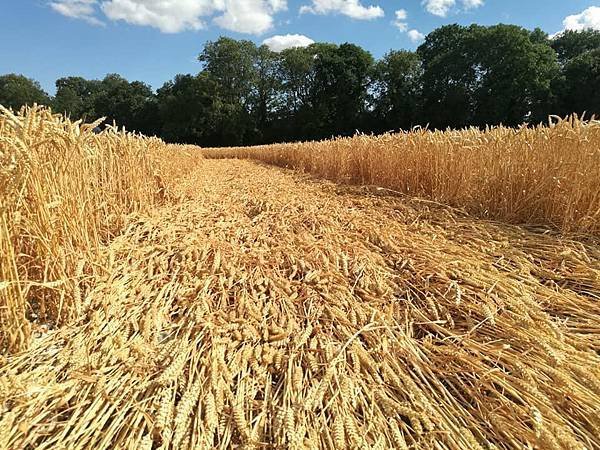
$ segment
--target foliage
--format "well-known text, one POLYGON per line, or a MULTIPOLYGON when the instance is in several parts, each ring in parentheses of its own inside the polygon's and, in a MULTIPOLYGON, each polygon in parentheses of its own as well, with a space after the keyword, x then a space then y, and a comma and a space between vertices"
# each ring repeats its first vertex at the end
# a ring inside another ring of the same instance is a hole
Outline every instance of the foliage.
POLYGON ((17 110, 24 105, 33 105, 34 103, 47 105, 50 101, 49 97, 42 89, 39 83, 22 75, 12 74, 0 76, 0 105, 17 110))
POLYGON ((555 96, 555 113, 563 115, 575 112, 580 114, 586 112, 590 115, 600 115, 600 92, 598 88, 600 84, 600 32, 591 30, 579 32, 566 32, 556 37, 552 43, 553 47, 557 52, 561 66, 561 74, 553 81, 553 89, 555 96))
POLYGON ((448 25, 435 30, 426 37, 425 41, 418 49, 418 54, 422 61, 423 66, 422 89, 423 116, 431 126, 440 128, 445 127, 459 128, 468 125, 473 119, 472 115, 475 103, 474 92, 477 76, 473 62, 473 53, 471 40, 472 36, 469 29, 458 25, 448 25))
POLYGON ((374 97, 373 114, 375 121, 372 127, 375 131, 380 132, 395 129, 408 129, 419 123, 421 105, 420 100, 422 95, 421 90, 421 81, 423 74, 421 61, 417 53, 406 51, 391 51, 378 61, 374 69, 373 84, 374 97))
POLYGON ((451 25, 439 29, 430 34, 418 51, 422 58, 424 67, 423 81, 424 115, 434 127, 450 126, 455 128, 470 125, 482 126, 502 123, 513 126, 529 121, 537 122, 544 119, 550 109, 545 108, 550 98, 550 87, 559 70, 554 52, 544 37, 539 35, 539 31, 531 32, 513 25, 500 25, 489 27, 474 25, 467 27, 451 25))
POLYGON ((589 29, 587 30, 577 31, 567 30, 557 36, 555 36, 551 43, 552 48, 556 51, 559 60, 562 64, 566 64, 567 62, 588 51, 600 48, 600 31, 589 29))
MULTIPOLYGON (((192 143, 208 146, 246 145, 277 142, 310 140, 352 135, 357 131, 372 133, 411 128, 419 125, 439 129, 473 126, 534 124, 547 121, 550 115, 599 114, 597 57, 600 46, 600 31, 565 31, 552 39, 540 29, 530 31, 517 26, 500 24, 493 26, 447 25, 431 32, 417 51, 391 51, 376 62, 369 52, 354 44, 316 43, 304 48, 290 48, 277 53, 248 41, 222 37, 205 45, 198 58, 202 66, 198 75, 177 75, 154 93, 148 85, 138 81, 130 82, 114 73, 101 80, 87 80, 80 77, 67 77, 57 80, 53 106, 56 111, 68 113, 71 118, 91 120, 101 117, 145 134, 160 136, 170 141, 192 143)), ((25 104, 51 102, 37 83, 22 76, 6 75, 0 78, 0 102, 15 109, 25 104)))
POLYGON ((81 77, 65 77, 56 81, 56 86, 57 90, 52 103, 53 109, 58 112, 67 114, 74 119, 92 119, 96 117, 94 106, 94 98, 100 90, 101 86, 101 82, 94 80, 87 80, 81 77))
POLYGON ((157 99, 159 107, 159 115, 162 126, 162 136, 170 142, 201 142, 206 145, 217 145, 230 142, 237 142, 240 130, 235 128, 231 115, 239 111, 239 105, 235 106, 225 103, 221 95, 221 87, 206 71, 195 76, 191 75, 177 75, 174 80, 166 83, 157 91, 157 99))
POLYGON ((581 54, 569 61, 564 68, 564 90, 560 93, 561 109, 564 114, 572 108, 576 111, 600 114, 600 48, 581 54))

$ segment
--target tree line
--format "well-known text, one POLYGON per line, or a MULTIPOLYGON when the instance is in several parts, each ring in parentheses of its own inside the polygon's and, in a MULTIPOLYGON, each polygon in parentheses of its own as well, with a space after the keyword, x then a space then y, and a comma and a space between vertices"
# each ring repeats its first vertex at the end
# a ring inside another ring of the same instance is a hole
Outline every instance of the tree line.
POLYGON ((14 74, 0 76, 0 104, 16 109, 31 103, 46 104, 74 119, 93 120, 100 117, 148 135, 157 135, 170 142, 190 143, 205 146, 225 146, 319 139, 362 132, 376 133, 422 126, 437 128, 496 125, 501 123, 510 126, 547 121, 549 115, 600 114, 600 32, 591 30, 564 32, 552 38, 538 28, 532 31, 517 26, 500 24, 495 26, 443 26, 430 33, 416 51, 392 50, 378 61, 367 51, 354 44, 315 43, 307 47, 287 49, 278 53, 248 41, 222 37, 205 45, 198 58, 202 66, 199 74, 178 74, 155 92, 140 80, 131 82, 116 74, 110 74, 101 80, 89 80, 79 77, 65 77, 56 81, 56 93, 52 98, 33 80, 14 74))

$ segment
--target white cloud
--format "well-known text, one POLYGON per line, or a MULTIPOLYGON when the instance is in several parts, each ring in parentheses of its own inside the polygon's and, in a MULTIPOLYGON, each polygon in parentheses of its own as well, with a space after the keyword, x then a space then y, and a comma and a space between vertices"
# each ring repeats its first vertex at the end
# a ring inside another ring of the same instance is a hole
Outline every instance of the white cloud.
POLYGON ((398 9, 400 10, 396 10, 395 13, 396 20, 403 21, 404 21, 408 18, 408 14, 406 10, 404 9, 398 9))
POLYGON ((484 5, 484 0, 462 0, 463 6, 466 10, 479 8, 480 7, 484 5))
POLYGON ((593 6, 588 8, 579 14, 571 15, 566 17, 563 22, 564 29, 578 31, 589 29, 600 30, 600 7, 593 6))
POLYGON ((455 6, 457 0, 423 0, 422 3, 426 10, 428 12, 434 15, 442 17, 446 17, 451 9, 455 6))
POLYGON ((403 32, 403 33, 408 31, 408 24, 404 22, 394 21, 393 24, 399 31, 403 32))
POLYGON ((415 29, 409 29, 407 18, 408 20, 408 15, 407 10, 401 9, 396 11, 395 12, 395 19, 392 23, 395 27, 399 29, 402 33, 406 33, 409 39, 414 43, 418 43, 424 40, 425 35, 415 29))
POLYGON ((408 25, 406 21, 408 17, 408 15, 407 11, 403 9, 400 9, 395 11, 395 20, 391 23, 402 32, 407 32, 408 30, 408 25))
POLYGON ((567 16, 563 21, 563 29, 560 31, 549 36, 550 38, 554 38, 558 36, 566 30, 579 31, 585 30, 587 29, 600 30, 600 7, 592 6, 578 14, 567 16))
POLYGON ((101 7, 106 16, 112 20, 122 20, 130 24, 155 27, 166 33, 175 33, 189 29, 198 30, 204 26, 201 17, 209 14, 215 9, 210 0, 195 1, 191 0, 110 0, 102 3, 101 7))
POLYGON ((287 34, 285 35, 275 35, 269 38, 265 39, 262 43, 268 46, 271 50, 275 52, 279 52, 285 49, 296 47, 305 47, 315 42, 306 36, 298 34, 287 34))
MULTIPOLYGON (((422 0, 422 3, 426 11, 434 15, 441 17, 446 17, 449 13, 457 4, 457 0, 422 0)), ((484 5, 485 1, 483 0, 460 0, 464 11, 478 8, 484 5)))
POLYGON ((85 20, 89 22, 100 21, 94 17, 96 4, 107 17, 115 22, 121 20, 134 25, 154 27, 165 33, 176 33, 188 30, 197 30, 202 28, 206 25, 205 21, 211 20, 222 28, 242 33, 261 34, 273 27, 274 14, 287 8, 287 0, 55 0, 49 3, 54 10, 64 15, 85 20))
POLYGON ((368 6, 364 6, 357 0, 312 0, 312 6, 305 5, 300 8, 300 13, 326 14, 337 13, 359 20, 371 20, 385 16, 382 7, 372 5, 368 6))
POLYGON ((86 21, 87 22, 94 25, 104 25, 103 22, 95 17, 96 9, 95 11, 96 0, 58 0, 49 3, 50 7, 57 12, 65 16, 86 21))
POLYGON ((424 40, 425 39, 425 35, 417 30, 416 29, 412 29, 407 32, 407 34, 410 40, 414 43, 418 43, 424 40))
POLYGON ((258 0, 224 0, 225 6, 223 14, 215 18, 214 22, 222 28, 237 32, 253 34, 261 34, 272 28, 273 24, 273 13, 286 8, 286 3, 281 1, 274 0, 270 1, 258 0))

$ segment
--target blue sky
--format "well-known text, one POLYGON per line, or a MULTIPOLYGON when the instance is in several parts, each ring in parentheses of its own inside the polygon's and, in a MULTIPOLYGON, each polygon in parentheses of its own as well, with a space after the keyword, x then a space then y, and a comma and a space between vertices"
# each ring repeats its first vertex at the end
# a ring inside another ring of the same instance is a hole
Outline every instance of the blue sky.
POLYGON ((54 81, 61 76, 77 75, 89 78, 101 78, 108 73, 119 73, 130 80, 142 80, 157 88, 178 73, 196 73, 200 67, 196 59, 204 43, 221 35, 252 40, 259 44, 266 40, 275 49, 290 45, 303 45, 311 41, 348 42, 359 44, 378 58, 391 49, 415 49, 423 35, 447 23, 478 24, 514 23, 529 28, 539 27, 551 34, 565 29, 600 28, 600 0, 255 0, 2 0, 0 11, 0 73, 20 73, 38 80, 47 91, 54 93, 54 81))

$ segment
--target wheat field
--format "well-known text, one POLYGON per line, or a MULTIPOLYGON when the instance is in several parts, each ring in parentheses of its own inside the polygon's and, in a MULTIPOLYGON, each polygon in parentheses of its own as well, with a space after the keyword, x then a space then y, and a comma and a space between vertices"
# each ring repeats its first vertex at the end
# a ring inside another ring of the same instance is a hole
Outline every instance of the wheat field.
POLYGON ((3 109, 0 118, 1 183, 0 278, 0 449, 600 449, 600 261, 598 199, 598 124, 570 120, 547 128, 433 133, 420 130, 405 134, 255 148, 219 150, 170 145, 113 128, 93 135, 92 126, 72 122, 36 107, 16 114, 3 109), (535 188, 522 179, 537 180, 535 188))
POLYGON ((496 127, 481 131, 475 128, 457 131, 431 131, 423 129, 374 137, 365 135, 315 142, 222 149, 204 149, 204 155, 214 158, 249 158, 284 167, 290 167, 342 183, 373 185, 400 193, 423 198, 462 209, 476 216, 512 223, 548 226, 566 232, 600 235, 600 121, 583 121, 574 117, 566 120, 555 119, 551 126, 523 127, 519 129, 496 127))

